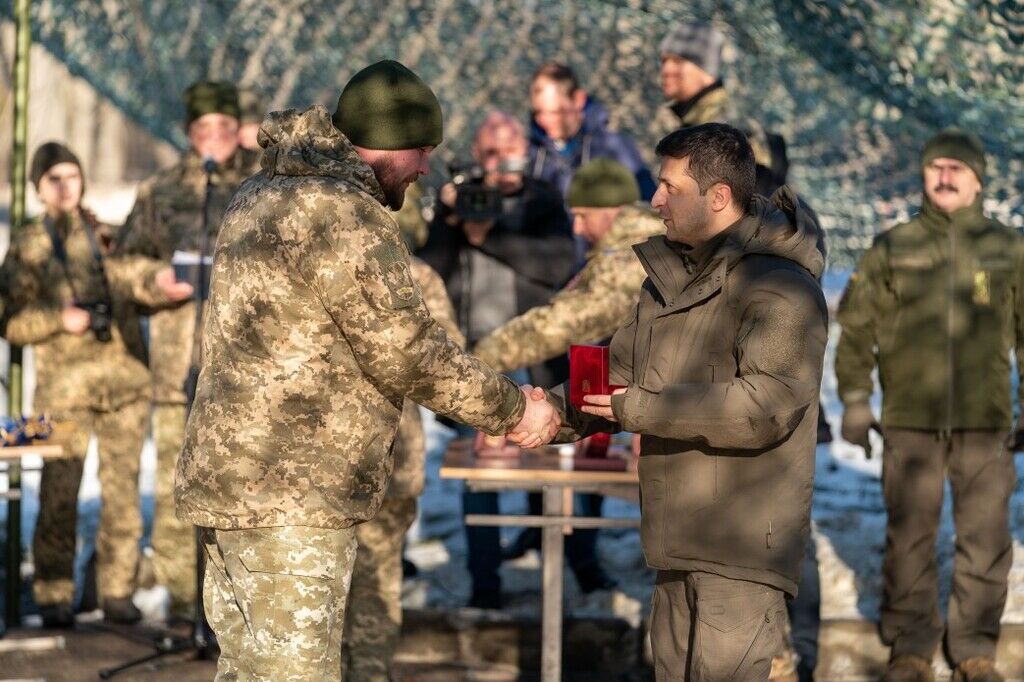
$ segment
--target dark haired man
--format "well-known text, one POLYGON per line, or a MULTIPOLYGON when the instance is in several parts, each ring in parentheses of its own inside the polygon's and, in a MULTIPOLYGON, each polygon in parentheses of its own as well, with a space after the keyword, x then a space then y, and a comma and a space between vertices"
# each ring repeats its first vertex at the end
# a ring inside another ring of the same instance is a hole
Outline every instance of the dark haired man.
POLYGON ((576 75, 570 67, 557 62, 548 62, 539 67, 531 79, 530 96, 532 115, 530 130, 530 176, 552 183, 566 196, 574 170, 593 159, 608 158, 619 162, 633 173, 640 188, 641 198, 646 201, 654 194, 655 183, 632 140, 608 127, 609 115, 607 109, 583 90, 576 75))
POLYGON ((784 595, 796 595, 801 557, 808 533, 819 391, 827 329, 827 310, 817 279, 824 265, 823 235, 810 211, 785 187, 768 200, 754 193, 754 155, 743 132, 723 124, 711 123, 677 131, 664 138, 655 150, 662 160, 658 189, 651 203, 665 221, 667 235, 654 237, 634 248, 648 275, 632 321, 611 339, 610 383, 628 386, 612 395, 591 395, 580 411, 568 404, 560 439, 572 440, 600 431, 626 430, 641 434, 642 543, 647 563, 658 571, 653 597, 651 633, 657 680, 767 680, 773 656, 783 644, 784 595))

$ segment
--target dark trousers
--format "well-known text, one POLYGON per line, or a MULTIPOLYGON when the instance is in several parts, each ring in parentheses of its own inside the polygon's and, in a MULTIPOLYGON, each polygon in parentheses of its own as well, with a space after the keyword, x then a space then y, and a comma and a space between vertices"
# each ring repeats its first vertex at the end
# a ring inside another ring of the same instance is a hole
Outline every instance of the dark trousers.
POLYGON ((1012 560, 1012 544, 1009 530, 1008 501, 1017 481, 1013 458, 1006 446, 1006 430, 955 431, 948 435, 930 431, 888 428, 886 434, 882 484, 888 516, 884 565, 884 591, 881 612, 882 640, 891 645, 893 656, 908 654, 931 658, 945 631, 947 650, 955 663, 977 656, 993 657, 1000 632, 1000 621, 1007 595, 1007 578, 1012 560), (947 474, 951 484, 956 535, 953 580, 945 629, 938 607, 938 589, 935 545, 947 474))
MULTIPOLYGON (((500 532, 497 526, 467 526, 465 528, 467 544, 467 567, 471 576, 474 592, 500 591, 500 578, 498 572, 501 562, 500 532)), ((596 553, 596 529, 576 530, 566 538, 565 551, 567 560, 578 580, 584 581, 599 568, 596 553)), ((493 492, 471 492, 467 490, 462 493, 463 514, 499 514, 498 494, 493 492)), ((600 516, 603 497, 598 495, 583 494, 575 497, 574 508, 578 516, 600 516)), ((535 509, 531 494, 529 505, 531 514, 542 514, 542 508, 535 509)))
POLYGON ((651 641, 657 682, 749 682, 768 679, 773 657, 783 646, 786 608, 783 591, 766 585, 700 572, 658 571, 652 598, 651 641))

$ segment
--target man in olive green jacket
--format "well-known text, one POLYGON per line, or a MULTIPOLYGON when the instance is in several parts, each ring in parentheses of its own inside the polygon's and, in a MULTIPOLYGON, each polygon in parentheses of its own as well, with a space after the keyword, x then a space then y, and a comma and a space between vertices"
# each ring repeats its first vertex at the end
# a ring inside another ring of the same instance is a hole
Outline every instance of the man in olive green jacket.
POLYGON ((653 237, 634 248, 647 274, 633 319, 611 339, 609 383, 628 386, 612 395, 590 395, 581 411, 568 407, 559 439, 576 439, 597 431, 625 430, 640 434, 641 541, 647 563, 659 571, 652 601, 651 636, 657 680, 765 680, 784 639, 785 596, 797 593, 801 559, 809 531, 818 402, 828 314, 818 280, 824 265, 824 239, 811 211, 786 187, 768 199, 753 195, 755 158, 743 132, 724 124, 710 123, 673 132, 656 149, 663 161, 653 205, 665 220, 667 235, 653 237))
POLYGON ((1016 481, 1013 459, 1006 445, 1012 421, 1010 354, 1020 348, 1024 332, 1024 241, 1019 233, 984 216, 981 208, 985 161, 981 140, 956 129, 946 129, 925 144, 922 161, 925 200, 919 215, 879 236, 861 260, 840 305, 841 336, 836 361, 839 394, 844 404, 843 438, 869 450, 868 431, 875 423, 868 401, 873 389, 871 373, 877 365, 883 398, 881 424, 886 444, 882 483, 888 512, 884 595, 881 618, 883 639, 893 646, 889 680, 932 680, 928 664, 945 630, 938 608, 935 543, 946 471, 951 481, 957 538, 953 587, 945 633, 949 652, 958 667, 958 680, 1002 680, 992 668, 1012 557, 1007 504, 1016 481))

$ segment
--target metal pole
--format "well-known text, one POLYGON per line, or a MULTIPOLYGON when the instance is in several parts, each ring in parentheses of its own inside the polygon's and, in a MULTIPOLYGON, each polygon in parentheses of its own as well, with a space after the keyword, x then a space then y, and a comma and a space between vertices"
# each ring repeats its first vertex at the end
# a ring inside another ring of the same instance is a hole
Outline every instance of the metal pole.
MULTIPOLYGON (((14 0, 15 29, 15 50, 13 66, 13 141, 11 179, 10 238, 12 242, 16 231, 25 219, 25 200, 27 155, 29 59, 31 40, 30 0, 14 0)), ((9 501, 7 507, 7 540, 5 588, 5 622, 10 627, 20 626, 21 581, 20 576, 21 548, 21 516, 20 497, 9 501)), ((8 373, 8 415, 19 416, 22 412, 22 355, 20 347, 11 346, 8 373)), ((8 465, 8 486, 11 492, 20 488, 20 464, 15 461, 8 465)))

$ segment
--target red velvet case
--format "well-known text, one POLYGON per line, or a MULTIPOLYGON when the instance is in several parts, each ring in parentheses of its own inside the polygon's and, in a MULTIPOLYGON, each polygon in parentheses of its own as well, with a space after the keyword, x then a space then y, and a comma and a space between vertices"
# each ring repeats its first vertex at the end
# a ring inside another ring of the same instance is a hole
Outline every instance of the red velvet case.
POLYGON ((570 369, 570 381, 569 400, 572 405, 579 408, 585 404, 583 400, 584 396, 594 394, 609 394, 608 377, 609 355, 607 346, 581 345, 571 345, 569 349, 570 369))

